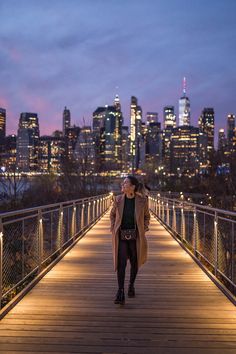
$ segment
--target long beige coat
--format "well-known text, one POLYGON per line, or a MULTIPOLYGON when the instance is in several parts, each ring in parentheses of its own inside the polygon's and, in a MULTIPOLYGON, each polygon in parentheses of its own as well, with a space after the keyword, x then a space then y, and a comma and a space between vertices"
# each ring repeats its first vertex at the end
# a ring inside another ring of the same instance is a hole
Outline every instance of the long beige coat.
MULTIPOLYGON (((145 263, 147 259, 147 241, 145 235, 145 231, 148 231, 148 227, 150 219, 150 215, 148 205, 148 200, 146 197, 142 197, 138 195, 135 195, 135 215, 137 226, 138 234, 137 241, 137 247, 138 267, 145 263)), ((124 206, 125 194, 116 196, 110 215, 111 224, 112 240, 113 257, 114 265, 114 270, 117 270, 118 251, 119 235, 119 228, 121 224, 124 206)))

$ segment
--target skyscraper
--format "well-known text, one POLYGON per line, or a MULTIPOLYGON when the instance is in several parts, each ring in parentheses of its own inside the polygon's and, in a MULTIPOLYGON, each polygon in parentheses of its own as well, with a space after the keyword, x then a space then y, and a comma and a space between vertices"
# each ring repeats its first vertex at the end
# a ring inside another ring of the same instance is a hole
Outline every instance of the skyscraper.
POLYGON ((146 137, 146 162, 150 164, 155 169, 157 168, 161 161, 162 155, 162 140, 161 123, 159 122, 153 122, 148 125, 146 137))
POLYGON ((137 98, 134 96, 131 97, 130 114, 130 151, 132 162, 134 162, 135 152, 136 134, 136 123, 137 105, 137 98))
POLYGON ((199 129, 195 127, 191 126, 185 126, 178 127, 173 129, 173 133, 171 137, 171 172, 175 174, 182 174, 190 176, 190 175, 194 175, 198 172, 199 166, 199 129))
POLYGON ((227 119, 227 138, 228 152, 231 153, 232 153, 233 149, 233 145, 235 130, 235 115, 233 114, 228 114, 227 119))
POLYGON ((155 122, 156 124, 158 121, 158 113, 156 112, 147 112, 146 116, 146 120, 147 124, 155 122))
POLYGON ((116 94, 114 101, 114 105, 117 111, 121 111, 121 107, 120 100, 118 94, 116 94))
POLYGON ((63 126, 62 128, 64 137, 66 134, 66 129, 70 127, 71 123, 71 117, 70 110, 65 106, 63 113, 63 126))
POLYGON ((179 126, 188 125, 190 125, 190 101, 188 97, 186 95, 186 79, 184 76, 183 83, 183 92, 182 96, 179 100, 179 126))
POLYGON ((39 128, 38 117, 36 113, 31 113, 25 112, 20 115, 19 125, 17 137, 17 166, 19 170, 27 172, 32 171, 36 171, 38 168, 38 157, 39 135, 39 128))
POLYGON ((226 148, 227 143, 226 140, 225 133, 224 129, 219 129, 218 138, 218 151, 224 152, 226 148))
POLYGON ((68 128, 66 128, 65 148, 65 152, 67 157, 71 160, 73 160, 76 143, 80 132, 80 127, 74 125, 68 128))
POLYGON ((207 138, 207 149, 208 155, 209 157, 209 153, 213 152, 214 148, 214 129, 215 125, 214 120, 214 109, 212 108, 204 108, 200 117, 199 118, 199 127, 201 131, 202 132, 206 134, 207 138))
POLYGON ((93 137, 92 131, 90 126, 83 126, 80 131, 80 133, 78 137, 75 149, 75 157, 78 164, 79 173, 84 176, 93 172, 94 172, 95 166, 95 149, 94 151, 95 143, 93 137))
POLYGON ((39 142, 39 161, 38 163, 39 167, 39 171, 45 173, 51 172, 54 173, 60 173, 61 171, 62 161, 62 157, 65 156, 65 141, 64 137, 60 136, 41 136, 39 142))
POLYGON ((0 145, 3 145, 4 143, 5 138, 6 134, 6 110, 4 108, 0 108, 0 145))
POLYGON ((174 112, 174 106, 165 106, 163 110, 164 126, 164 128, 171 127, 175 128, 176 126, 176 116, 174 112))
POLYGON ((142 123, 142 110, 140 106, 138 106, 138 101, 136 97, 132 96, 131 98, 130 115, 130 145, 131 165, 132 171, 133 171, 139 167, 140 157, 140 145, 141 141, 142 123))

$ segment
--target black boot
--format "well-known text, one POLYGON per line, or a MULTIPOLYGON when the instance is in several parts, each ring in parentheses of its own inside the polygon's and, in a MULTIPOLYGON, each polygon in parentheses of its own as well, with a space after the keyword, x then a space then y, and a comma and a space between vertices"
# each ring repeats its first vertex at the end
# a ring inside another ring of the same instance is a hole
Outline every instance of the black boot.
POLYGON ((135 291, 134 284, 129 283, 131 284, 129 284, 128 293, 128 297, 131 298, 135 297, 135 291))
POLYGON ((125 303, 125 298, 124 289, 119 289, 117 292, 116 297, 114 301, 115 305, 116 304, 124 305, 125 303))

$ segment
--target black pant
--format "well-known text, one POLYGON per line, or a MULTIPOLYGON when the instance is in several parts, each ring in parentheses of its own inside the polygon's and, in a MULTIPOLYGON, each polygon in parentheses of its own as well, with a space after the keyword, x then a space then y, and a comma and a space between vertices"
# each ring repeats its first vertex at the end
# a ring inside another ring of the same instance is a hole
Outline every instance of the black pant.
POLYGON ((138 271, 137 250, 136 247, 136 240, 131 240, 127 241, 123 240, 119 240, 118 257, 118 267, 117 274, 119 289, 123 289, 124 287, 125 275, 125 271, 127 263, 127 259, 129 258, 131 266, 130 273, 130 283, 133 285, 138 271))

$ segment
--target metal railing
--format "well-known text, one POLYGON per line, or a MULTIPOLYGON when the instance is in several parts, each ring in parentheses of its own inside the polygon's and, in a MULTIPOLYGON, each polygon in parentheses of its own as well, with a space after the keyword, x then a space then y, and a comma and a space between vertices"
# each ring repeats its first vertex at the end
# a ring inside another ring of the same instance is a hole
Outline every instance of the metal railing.
POLYGON ((228 211, 200 205, 163 197, 156 193, 149 196, 149 205, 152 212, 168 229, 178 240, 193 256, 209 275, 213 273, 215 281, 222 285, 221 289, 226 288, 227 295, 235 302, 236 286, 236 213, 228 211))
POLYGON ((42 273, 43 270, 60 257, 62 253, 81 237, 109 208, 111 200, 111 194, 97 196, 49 205, 0 214, 0 310, 31 282, 42 273))

